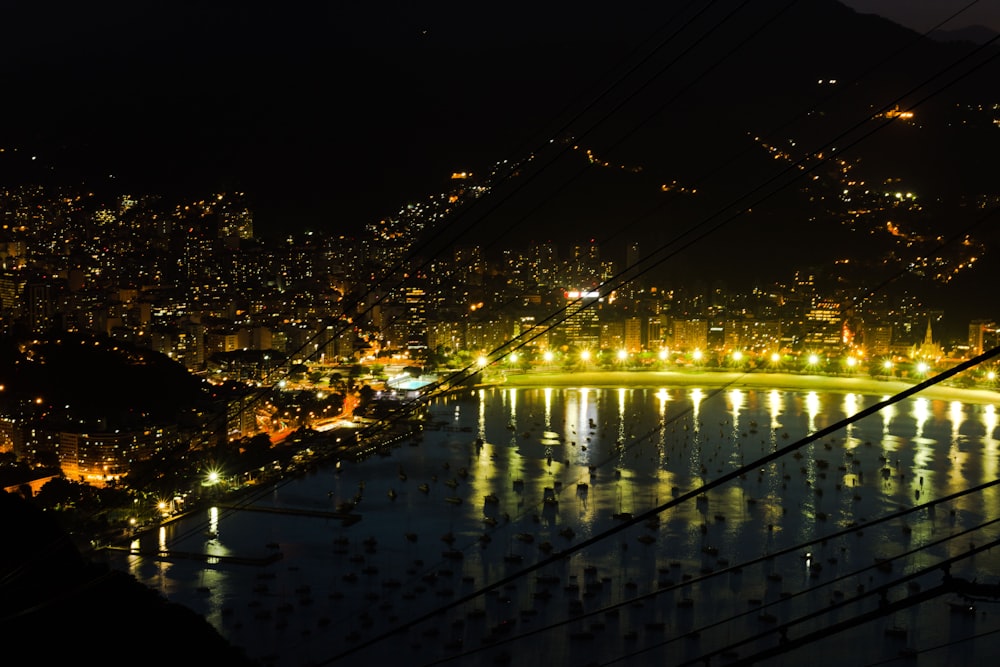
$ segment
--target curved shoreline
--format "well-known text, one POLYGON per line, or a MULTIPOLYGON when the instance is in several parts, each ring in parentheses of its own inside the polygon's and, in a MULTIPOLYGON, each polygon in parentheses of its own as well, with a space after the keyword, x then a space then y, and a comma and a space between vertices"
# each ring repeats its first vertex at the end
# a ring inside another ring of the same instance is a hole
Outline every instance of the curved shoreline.
MULTIPOLYGON (((859 376, 833 376, 787 373, 714 371, 585 371, 548 373, 509 374, 496 385, 527 388, 540 387, 590 387, 597 388, 640 387, 655 388, 666 387, 755 388, 789 390, 848 392, 877 396, 891 396, 912 388, 914 384, 899 380, 878 379, 859 376)), ((939 384, 923 389, 917 395, 931 399, 987 404, 1000 402, 1000 392, 986 389, 969 389, 939 384)))

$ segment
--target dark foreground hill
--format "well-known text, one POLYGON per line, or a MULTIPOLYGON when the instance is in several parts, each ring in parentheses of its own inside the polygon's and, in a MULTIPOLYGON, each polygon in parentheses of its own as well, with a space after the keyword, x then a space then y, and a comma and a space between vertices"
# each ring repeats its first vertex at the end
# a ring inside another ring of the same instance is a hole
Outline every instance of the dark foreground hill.
POLYGON ((46 664, 78 663, 85 656, 116 662, 135 661, 145 665, 214 664, 236 667, 257 665, 244 652, 225 641, 206 620, 185 607, 169 602, 125 573, 88 561, 48 516, 19 496, 0 492, 0 517, 3 527, 3 546, 0 552, 0 643, 9 655, 28 656, 31 661, 46 664))

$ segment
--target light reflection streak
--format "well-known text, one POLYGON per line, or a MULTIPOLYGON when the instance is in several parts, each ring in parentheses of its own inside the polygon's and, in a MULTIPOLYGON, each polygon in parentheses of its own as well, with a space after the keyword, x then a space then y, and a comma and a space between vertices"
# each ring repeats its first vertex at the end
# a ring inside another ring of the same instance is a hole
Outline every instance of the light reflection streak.
POLYGON ((552 393, 552 387, 547 387, 543 389, 544 397, 544 426, 545 430, 551 430, 552 393))
POLYGON ((929 417, 929 403, 927 399, 922 397, 917 397, 914 402, 912 414, 916 423, 915 438, 923 438, 924 427, 929 417))
POLYGON ((962 451, 960 444, 962 437, 960 431, 963 419, 962 404, 956 401, 951 403, 949 410, 949 418, 951 422, 951 440, 948 453, 949 461, 947 468, 950 473, 948 477, 948 493, 963 489, 968 483, 964 476, 963 471, 966 467, 968 458, 968 453, 962 451))
POLYGON ((815 391, 810 391, 807 395, 806 400, 806 404, 808 419, 808 433, 813 433, 817 430, 816 423, 816 417, 819 412, 819 397, 815 391))
POLYGON ((478 397, 479 398, 477 432, 477 437, 484 442, 486 438, 486 421, 485 417, 486 403, 485 389, 480 389, 478 397))
POLYGON ((665 388, 661 388, 655 396, 659 401, 659 431, 657 445, 659 463, 663 464, 666 446, 666 408, 667 404, 670 399, 669 394, 665 388))
POLYGON ((728 392, 728 396, 732 411, 732 415, 731 419, 732 425, 730 443, 732 449, 731 462, 734 466, 738 466, 742 465, 743 459, 741 451, 738 445, 740 441, 739 420, 740 413, 744 400, 744 392, 739 389, 733 389, 728 392))
POLYGON ((701 449, 700 436, 700 404, 704 398, 704 394, 700 388, 695 388, 690 391, 690 396, 692 403, 692 429, 693 431, 691 455, 689 459, 690 463, 690 472, 695 478, 700 476, 701 449))
MULTIPOLYGON (((890 436, 890 429, 892 421, 896 413, 895 405, 889 404, 882 408, 879 412, 883 420, 883 439, 890 436)), ((886 396, 882 396, 880 400, 884 402, 891 397, 886 396)))
POLYGON ((778 429, 782 426, 778 418, 782 413, 782 404, 780 392, 772 389, 769 393, 769 411, 771 419, 770 422, 770 437, 772 450, 777 449, 777 445, 778 429))
MULTIPOLYGON (((847 393, 844 397, 844 412, 848 417, 852 417, 857 413, 858 407, 857 395, 853 393, 847 393)), ((855 428, 854 422, 850 422, 845 429, 845 445, 850 446, 854 441, 853 433, 855 428)))

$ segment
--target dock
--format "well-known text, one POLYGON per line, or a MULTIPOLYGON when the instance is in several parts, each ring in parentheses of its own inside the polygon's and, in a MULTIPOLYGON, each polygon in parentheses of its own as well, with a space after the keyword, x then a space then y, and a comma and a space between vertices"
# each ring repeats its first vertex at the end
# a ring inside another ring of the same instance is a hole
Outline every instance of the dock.
POLYGON ((356 513, 348 512, 312 509, 284 508, 255 505, 228 505, 216 505, 222 509, 233 511, 247 511, 262 512, 295 516, 304 516, 339 520, 347 527, 360 521, 362 516, 356 513))
POLYGON ((210 564, 229 564, 259 566, 265 566, 282 559, 284 555, 280 552, 276 552, 260 557, 252 557, 229 555, 222 555, 199 552, 180 551, 171 549, 151 550, 145 550, 116 546, 108 546, 104 549, 127 552, 132 555, 158 560, 198 560, 210 564))

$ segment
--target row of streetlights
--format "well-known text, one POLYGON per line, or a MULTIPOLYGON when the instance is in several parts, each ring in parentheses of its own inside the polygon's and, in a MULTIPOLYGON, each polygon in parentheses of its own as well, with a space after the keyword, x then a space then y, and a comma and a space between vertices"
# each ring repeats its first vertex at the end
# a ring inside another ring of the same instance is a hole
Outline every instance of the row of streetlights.
MULTIPOLYGON (((829 359, 817 353, 810 353, 805 358, 804 368, 822 368, 829 359)), ((864 364, 864 358, 853 355, 849 355, 843 358, 843 364, 850 370, 860 369, 864 364)), ((925 375, 932 370, 931 364, 924 360, 918 360, 912 366, 913 372, 919 375, 925 375)), ((729 360, 737 364, 745 363, 750 355, 738 350, 728 354, 729 360)), ((782 364, 789 358, 775 351, 765 357, 774 367, 782 364)), ((696 349, 685 355, 695 365, 705 360, 706 355, 701 349, 696 349)), ((881 362, 881 368, 886 375, 893 374, 898 364, 889 358, 881 362)), ((541 360, 547 364, 555 362, 558 354, 549 348, 541 353, 541 360)), ((623 349, 614 353, 614 358, 622 364, 635 354, 623 349)), ((595 359, 595 354, 589 350, 580 350, 578 359, 585 364, 595 359)), ((515 352, 506 356, 504 360, 507 364, 512 365, 520 363, 522 356, 515 352)), ((670 351, 665 348, 655 353, 660 362, 669 361, 670 351)), ((491 361, 484 355, 478 358, 477 363, 479 367, 486 367, 491 361)), ((995 379, 995 373, 989 370, 987 379, 991 381, 995 379)))

